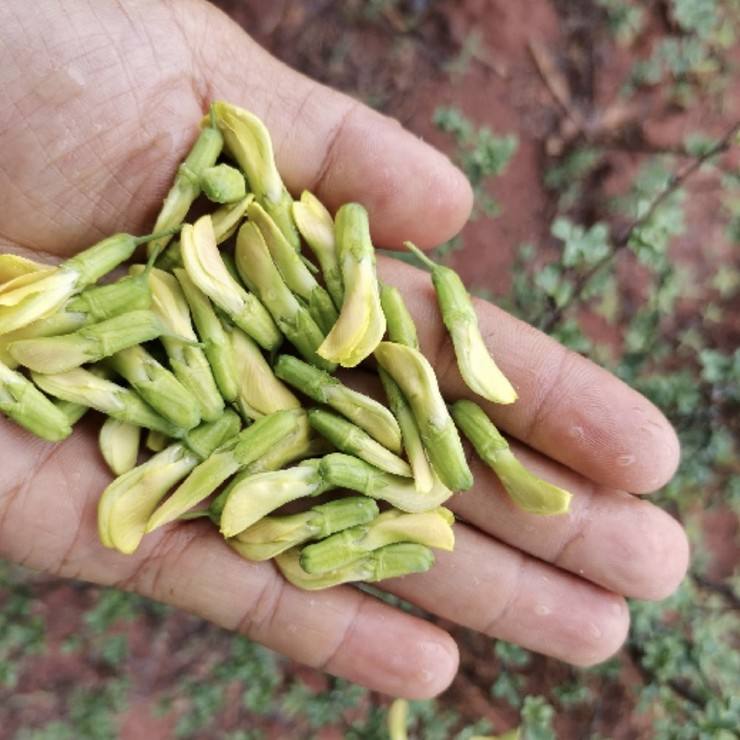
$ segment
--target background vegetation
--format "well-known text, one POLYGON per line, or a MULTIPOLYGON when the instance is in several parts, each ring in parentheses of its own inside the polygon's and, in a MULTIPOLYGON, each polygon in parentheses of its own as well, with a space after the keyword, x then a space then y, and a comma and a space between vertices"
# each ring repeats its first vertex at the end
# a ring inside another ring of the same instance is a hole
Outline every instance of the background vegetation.
MULTIPOLYGON (((439 701, 412 703, 411 733, 417 738, 466 738, 523 724, 528 740, 552 738, 735 738, 740 724, 740 659, 737 649, 740 578, 735 570, 740 489, 738 435, 740 391, 739 304, 740 176, 738 169, 737 70, 740 5, 736 0, 532 2, 526 14, 506 2, 369 0, 258 3, 221 0, 219 4, 286 61, 393 114, 446 150, 466 171, 476 191, 475 221, 458 238, 438 249, 438 256, 476 279, 474 289, 605 365, 654 400, 669 416, 682 436, 683 462, 675 480, 655 499, 686 525, 692 539, 692 572, 675 595, 663 603, 633 603, 630 640, 618 657, 594 669, 581 670, 454 628, 463 656, 459 679, 439 701), (481 259, 489 267, 490 283, 481 282, 481 259), (508 38, 495 36, 501 24, 508 38)), ((0 738, 35 739, 138 737, 253 739, 274 737, 383 738, 387 700, 355 686, 295 666, 255 644, 138 597, 81 584, 61 583, 0 563, 0 738)))

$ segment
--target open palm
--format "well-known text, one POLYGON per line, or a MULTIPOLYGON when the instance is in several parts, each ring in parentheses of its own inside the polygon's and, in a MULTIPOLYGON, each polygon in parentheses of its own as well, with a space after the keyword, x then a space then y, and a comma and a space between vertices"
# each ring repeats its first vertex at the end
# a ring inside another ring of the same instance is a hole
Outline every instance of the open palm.
MULTIPOLYGON (((393 247, 406 238, 427 246, 446 240, 461 227, 471 206, 470 188, 447 160, 388 119, 293 72, 269 56, 217 10, 200 0, 160 1, 6 0, 0 8, 0 181, 0 249, 51 259, 71 254, 115 231, 147 232, 176 167, 195 137, 194 125, 212 98, 224 98, 255 111, 272 131, 279 167, 291 191, 310 188, 332 208, 352 199, 367 205, 376 243, 393 247)), ((386 589, 447 620, 580 665, 605 660, 623 641, 629 619, 624 597, 663 598, 675 588, 686 569, 688 549, 681 528, 667 514, 633 495, 654 491, 671 477, 679 456, 675 434, 657 409, 608 373, 487 303, 478 304, 483 332, 521 397, 512 407, 488 409, 526 464, 542 476, 574 492, 572 510, 566 517, 538 518, 512 506, 490 471, 473 459, 474 489, 454 498, 450 507, 460 515, 455 553, 442 553, 431 572, 385 583, 386 589)), ((170 527, 147 538, 135 556, 126 557, 101 547, 96 536, 96 499, 110 479, 97 451, 96 428, 85 423, 64 443, 50 446, 0 418, 0 557, 62 576, 126 588, 188 610, 248 636, 299 661, 394 695, 426 698, 446 688, 458 665, 454 641, 439 627, 399 611, 349 586, 307 594, 286 583, 270 563, 247 563, 229 549, 215 530, 202 522, 170 527)), ((451 398, 466 396, 427 276, 399 262, 380 260, 380 276, 403 289, 419 326, 421 345, 437 370, 444 393, 451 398)))

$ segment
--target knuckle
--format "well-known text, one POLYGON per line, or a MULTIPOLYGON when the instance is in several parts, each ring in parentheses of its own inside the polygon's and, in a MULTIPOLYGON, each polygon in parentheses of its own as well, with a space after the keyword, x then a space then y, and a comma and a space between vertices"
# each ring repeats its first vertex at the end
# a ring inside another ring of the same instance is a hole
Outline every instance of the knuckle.
MULTIPOLYGON (((598 494, 596 484, 590 484, 582 495, 574 496, 574 504, 564 536, 549 559, 552 564, 561 567, 572 570, 574 569, 573 561, 580 562, 580 546, 586 541, 588 528, 591 523, 595 498, 598 494)), ((582 576, 581 569, 577 569, 582 576)))
POLYGON ((459 372, 453 345, 449 332, 445 330, 441 323, 441 316, 440 318, 440 333, 436 344, 431 354, 431 363, 435 370, 440 387, 451 387, 458 385, 462 382, 459 372))
POLYGON ((313 192, 319 192, 325 183, 331 172, 340 153, 342 140, 348 128, 348 126, 352 118, 362 107, 360 103, 356 101, 351 101, 339 118, 336 125, 329 133, 322 157, 311 186, 309 189, 313 192))
POLYGON ((562 395, 564 389, 569 385, 565 381, 573 371, 574 364, 577 360, 578 356, 557 344, 560 349, 560 354, 553 371, 542 378, 541 392, 533 406, 530 418, 526 423, 524 433, 521 439, 526 440, 531 439, 542 422, 546 418, 557 409, 558 402, 562 395))
POLYGON ((358 623, 364 600, 358 595, 355 601, 354 608, 347 612, 346 620, 344 628, 340 632, 339 637, 335 644, 327 651, 326 656, 317 667, 321 670, 331 671, 332 667, 342 654, 350 651, 350 645, 355 628, 358 623))
POLYGON ((170 575, 184 572, 183 564, 201 535, 196 532, 174 526, 166 529, 151 550, 137 561, 129 574, 113 584, 118 588, 139 593, 161 601, 171 602, 175 594, 175 583, 178 579, 172 579, 170 575))
POLYGON ((262 586, 256 596, 246 608, 242 616, 238 619, 235 630, 252 638, 259 639, 272 631, 278 614, 286 583, 273 567, 267 576, 262 586))
POLYGON ((512 575, 506 587, 499 586, 499 605, 494 616, 489 617, 480 631, 484 634, 495 637, 500 628, 509 618, 519 598, 527 569, 528 560, 523 554, 518 553, 517 561, 512 575))

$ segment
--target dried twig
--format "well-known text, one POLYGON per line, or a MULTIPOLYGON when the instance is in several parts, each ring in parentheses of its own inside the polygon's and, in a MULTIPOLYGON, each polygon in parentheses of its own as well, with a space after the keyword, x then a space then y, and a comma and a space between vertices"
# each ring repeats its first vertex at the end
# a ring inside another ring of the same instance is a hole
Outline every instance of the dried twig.
MULTIPOLYGON (((669 688, 676 694, 696 707, 702 709, 705 707, 706 703, 703 697, 697 692, 683 682, 675 679, 666 682, 669 688)), ((635 645, 630 645, 627 651, 633 663, 645 684, 652 684, 658 681, 654 673, 645 666, 642 661, 644 654, 643 650, 635 645)))
POLYGON ((550 331, 558 322, 567 308, 576 300, 580 298, 585 288, 598 271, 611 261, 618 252, 628 245, 635 232, 652 218, 658 208, 710 159, 729 149, 733 139, 740 131, 740 121, 736 121, 715 145, 673 174, 664 188, 653 200, 645 213, 633 220, 614 241, 614 247, 609 253, 583 273, 576 279, 573 291, 568 301, 553 309, 540 326, 543 331, 550 331))
POLYGON ((583 115, 574 105, 569 85, 566 78, 561 73, 547 48, 534 40, 529 38, 527 45, 538 72, 553 98, 571 120, 579 132, 585 131, 586 123, 583 115))

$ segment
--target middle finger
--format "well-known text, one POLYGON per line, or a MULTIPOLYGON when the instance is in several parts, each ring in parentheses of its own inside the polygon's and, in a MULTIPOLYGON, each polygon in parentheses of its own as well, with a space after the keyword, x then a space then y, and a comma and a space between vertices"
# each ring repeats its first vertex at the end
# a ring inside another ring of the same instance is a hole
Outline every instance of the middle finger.
POLYGON ((526 648, 578 665, 591 665, 609 658, 624 642, 629 622, 629 613, 623 598, 617 595, 496 541, 464 524, 455 526, 456 540, 455 551, 438 553, 435 565, 429 572, 383 582, 383 588, 443 618, 490 636, 516 643, 526 648))
POLYGON ((661 599, 673 592, 685 573, 688 561, 688 543, 682 528, 669 514, 647 501, 624 492, 599 486, 567 468, 519 443, 511 441, 512 450, 526 467, 540 477, 573 493, 569 512, 563 515, 543 516, 526 512, 512 502, 494 472, 473 453, 468 455, 475 482, 472 489, 455 497, 449 505, 460 517, 499 540, 619 594, 642 599, 661 599))
MULTIPOLYGON (((564 488, 573 494, 569 514, 547 517, 524 512, 510 500, 492 469, 482 462, 470 445, 466 444, 466 455, 475 481, 471 490, 456 495, 447 505, 466 521, 499 540, 614 592, 635 598, 661 599, 673 592, 685 573, 689 555, 688 542, 681 526, 670 515, 644 499, 594 483, 582 475, 515 440, 509 439, 511 448, 524 465, 541 478, 564 488)), ((340 373, 340 378, 350 386, 383 401, 382 390, 376 377, 367 372, 340 373)))

